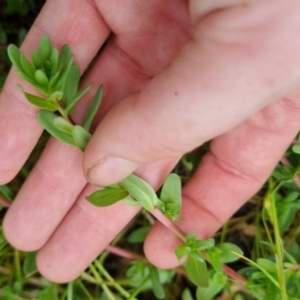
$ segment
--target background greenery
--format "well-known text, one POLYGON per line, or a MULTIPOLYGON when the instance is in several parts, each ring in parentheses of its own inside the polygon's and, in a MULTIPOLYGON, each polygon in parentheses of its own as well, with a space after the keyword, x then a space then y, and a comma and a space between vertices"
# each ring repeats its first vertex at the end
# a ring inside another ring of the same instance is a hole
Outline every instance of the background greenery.
MULTIPOLYGON (((241 274, 241 278, 230 279, 224 284, 214 281, 208 290, 197 289, 187 278, 185 268, 181 267, 174 270, 159 270, 150 265, 143 256, 142 243, 154 219, 148 212, 142 211, 131 224, 120 233, 112 243, 115 247, 124 251, 124 255, 116 255, 108 251, 101 254, 77 280, 64 285, 53 284, 40 276, 35 267, 35 253, 25 253, 15 250, 7 244, 0 228, 0 299, 50 299, 159 299, 205 299, 233 300, 270 299, 300 299, 300 278, 299 212, 300 208, 299 177, 300 156, 296 153, 298 141, 294 141, 294 148, 290 147, 262 189, 239 210, 214 237, 219 242, 231 242, 239 246, 244 251, 244 258, 230 265, 230 269, 241 274), (149 274, 159 274, 157 283, 149 280, 149 274)), ((10 67, 10 63, 7 54, 7 47, 11 42, 19 46, 44 3, 44 0, 2 0, 0 5, 0 88, 2 87, 10 67)), ((49 136, 45 132, 28 160, 16 178, 8 185, 0 186, 0 196, 7 201, 0 204, 0 220, 4 217, 7 208, 14 198, 39 156, 49 136)), ((206 144, 192 153, 183 157, 175 170, 184 183, 191 175, 210 145, 206 144)))

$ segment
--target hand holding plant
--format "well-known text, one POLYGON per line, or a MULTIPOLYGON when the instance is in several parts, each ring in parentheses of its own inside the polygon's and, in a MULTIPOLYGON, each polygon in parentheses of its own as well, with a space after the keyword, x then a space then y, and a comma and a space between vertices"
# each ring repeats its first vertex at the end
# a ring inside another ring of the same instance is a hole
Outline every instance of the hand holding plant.
MULTIPOLYGON (((142 178, 150 170, 152 175, 147 178, 153 186, 158 187, 162 180, 170 171, 181 155, 211 138, 211 152, 206 155, 198 169, 183 191, 185 200, 181 215, 187 222, 178 225, 186 232, 197 232, 200 237, 208 237, 243 203, 261 186, 291 140, 298 130, 298 114, 293 101, 279 101, 258 112, 263 107, 292 91, 298 80, 298 45, 296 36, 299 8, 297 2, 290 6, 273 5, 271 13, 267 1, 251 4, 252 9, 236 7, 228 18, 227 10, 219 10, 201 20, 203 11, 192 1, 191 12, 196 25, 191 25, 186 8, 178 0, 176 13, 170 13, 174 22, 171 27, 166 18, 146 18, 149 23, 143 21, 138 27, 138 34, 132 38, 127 32, 129 23, 120 25, 117 21, 117 12, 99 3, 99 10, 105 21, 87 4, 72 12, 67 24, 76 24, 83 11, 90 16, 88 25, 84 23, 82 36, 87 39, 75 48, 76 57, 84 69, 106 39, 111 28, 119 38, 108 43, 98 61, 101 71, 99 83, 103 83, 109 99, 103 108, 102 117, 114 101, 132 95, 112 110, 97 129, 86 150, 84 164, 86 173, 98 162, 102 162, 102 171, 89 172, 90 179, 95 183, 107 185, 120 181, 141 163, 161 161, 152 167, 146 166, 137 172, 142 178), (163 33, 153 44, 141 39, 155 28, 158 20, 164 20, 163 33), (91 45, 88 60, 79 55, 84 44, 91 45), (274 45, 278 39, 278 32, 291 34, 281 36, 281 51, 274 52, 274 45), (284 127, 278 125, 278 116, 285 117, 284 127), (277 27, 264 27, 263 24, 272 24, 282 20, 277 27), (223 34, 224 22, 230 27, 228 34, 223 34), (193 40, 182 50, 178 48, 188 40, 193 40), (161 58, 161 49, 169 49, 165 57, 161 58), (128 63, 132 68, 123 68, 119 61, 128 63), (249 27, 253 29, 245 32, 239 29, 249 27), (190 28, 194 26, 195 34, 193 38, 190 28), (126 163, 120 169, 116 162, 126 163), (278 65, 282 66, 281 71, 274 71, 278 65), (145 52, 152 53, 148 61, 145 52), (115 87, 112 82, 120 84, 122 88, 115 87), (132 62, 133 57, 137 61, 138 66, 132 62), (244 47, 232 47, 233 43, 244 47), (172 26, 181 23, 180 28, 172 26), (239 27, 232 25, 235 20, 239 27)), ((114 230, 108 234, 101 231, 103 243, 107 243, 135 212, 118 203, 117 207, 125 210, 115 216, 115 225, 111 226, 112 213, 101 214, 89 208, 79 195, 77 204, 69 213, 50 240, 48 239, 80 193, 85 183, 82 178, 76 177, 70 185, 72 176, 67 174, 80 170, 79 166, 63 164, 67 153, 72 162, 78 155, 52 141, 47 150, 53 160, 43 158, 7 216, 5 229, 10 241, 21 249, 28 250, 28 238, 40 228, 44 229, 39 238, 33 239, 32 248, 39 248, 46 244, 40 253, 40 268, 49 276, 65 280, 74 277, 101 247, 93 245, 87 249, 95 249, 84 257, 74 255, 73 259, 82 263, 76 270, 65 267, 70 273, 59 276, 58 270, 63 260, 60 256, 54 263, 55 249, 78 246, 74 233, 67 245, 62 242, 63 232, 73 232, 77 224, 84 224, 94 232, 106 226, 114 230), (64 176, 56 175, 49 184, 51 165, 60 166, 64 176), (44 193, 45 187, 62 186, 60 182, 65 182, 59 193, 51 187, 44 193), (34 209, 37 203, 37 199, 43 199, 43 203, 39 202, 43 210, 34 209), (50 262, 51 270, 42 264, 42 260, 50 262), (32 213, 16 218, 20 211, 32 213), (84 214, 88 211, 94 221, 88 220, 84 214), (31 224, 29 228, 21 230, 23 224, 31 224), (37 178, 43 183, 39 188, 36 184, 37 178), (72 191, 72 196, 66 197, 65 191, 72 191), (55 209, 60 204, 60 213, 55 209), (50 221, 49 212, 54 212, 50 221)), ((2 157, 9 157, 9 146, 20 147, 21 151, 15 151, 14 162, 8 159, 3 168, 2 182, 8 181, 27 155, 30 147, 23 141, 35 141, 39 132, 27 105, 10 105, 3 98, 12 94, 17 82, 12 74, 1 96, 1 108, 10 118, 25 111, 24 118, 14 122, 6 117, 0 118, 0 128, 19 133, 13 142, 7 133, 3 135, 2 157), (24 135, 24 119, 26 119, 26 131, 31 133, 24 135)), ((179 262, 173 253, 179 242, 162 227, 156 225, 146 241, 146 253, 152 262, 162 267, 172 267, 179 262), (155 250, 158 246, 162 249, 158 256, 155 250), (168 241, 168 247, 164 247, 163 238, 168 241)), ((66 19, 53 17, 53 4, 48 4, 40 21, 51 35, 63 39, 68 35, 61 31, 66 19)), ((71 3, 65 2, 54 7, 65 17, 70 10, 71 3)), ((85 245, 92 243, 82 225, 80 233, 85 245)), ((32 32, 24 46, 25 50, 31 49, 30 42, 38 40, 32 32)), ((149 4, 154 16, 167 10, 149 4)), ((91 194, 92 188, 88 187, 82 195, 91 194)), ((96 78, 96 67, 91 76, 96 78)), ((125 11, 122 7, 118 8, 118 13, 125 11)), ((130 20, 139 20, 132 14, 130 20)), ((143 12, 148 11, 148 7, 143 7, 143 12)), ((78 32, 75 40, 80 41, 78 32)))

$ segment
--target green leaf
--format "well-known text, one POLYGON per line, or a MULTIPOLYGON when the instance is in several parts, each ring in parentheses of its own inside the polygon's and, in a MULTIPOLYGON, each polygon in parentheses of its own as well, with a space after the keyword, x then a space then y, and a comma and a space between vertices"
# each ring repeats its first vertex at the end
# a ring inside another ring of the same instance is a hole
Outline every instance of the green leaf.
POLYGON ((38 69, 37 71, 36 69, 34 76, 37 82, 43 86, 45 87, 48 86, 49 82, 49 81, 45 73, 40 69, 38 69))
POLYGON ((50 61, 52 66, 52 70, 51 77, 53 77, 57 72, 58 63, 59 55, 58 50, 56 48, 52 48, 51 51, 50 55, 49 60, 50 61))
POLYGON ((208 274, 207 267, 205 261, 201 262, 191 257, 189 255, 186 264, 186 268, 188 275, 189 279, 197 286, 202 287, 208 287, 209 282, 208 279, 208 274))
POLYGON ((152 289, 154 294, 157 299, 165 299, 165 293, 163 288, 160 282, 159 275, 157 270, 155 267, 151 267, 149 268, 150 274, 150 278, 152 285, 152 289))
POLYGON ((37 252, 29 252, 28 254, 27 252, 24 262, 23 267, 23 271, 26 276, 27 276, 37 271, 36 260, 37 252))
POLYGON ((214 298, 224 287, 227 281, 227 277, 225 275, 217 273, 215 273, 211 279, 209 281, 209 286, 206 288, 198 287, 196 293, 197 300, 210 300, 214 298))
POLYGON ((23 53, 21 53, 20 58, 21 64, 23 68, 23 69, 26 73, 26 74, 32 78, 34 78, 35 70, 34 66, 28 61, 23 53))
POLYGON ((150 230, 150 226, 144 226, 135 230, 128 236, 127 241, 131 243, 140 243, 144 242, 145 239, 147 235, 150 230))
POLYGON ((65 113, 68 114, 72 114, 74 109, 75 104, 76 104, 81 97, 90 89, 91 85, 88 85, 76 94, 69 104, 65 109, 65 113))
POLYGON ((100 106, 103 94, 103 86, 101 85, 97 91, 93 99, 86 116, 85 119, 83 127, 88 131, 89 131, 94 118, 100 106))
POLYGON ((220 254, 222 253, 222 250, 218 249, 217 247, 213 247, 213 248, 207 250, 206 254, 209 260, 209 261, 213 267, 215 271, 221 274, 223 271, 222 262, 220 258, 220 254))
POLYGON ((285 202, 292 202, 296 201, 299 197, 300 195, 298 191, 293 191, 289 193, 283 200, 285 202))
POLYGON ((64 45, 61 50, 58 60, 58 70, 61 71, 70 64, 70 60, 72 63, 72 53, 71 49, 68 45, 64 45))
POLYGON ((122 200, 124 201, 123 202, 128 205, 131 206, 136 206, 140 204, 136 201, 132 199, 126 198, 122 200))
POLYGON ((136 176, 132 174, 126 178, 122 180, 119 184, 128 191, 130 196, 146 209, 146 210, 151 211, 156 205, 158 199, 157 198, 156 194, 153 189, 147 182, 136 176))
POLYGON ((187 288, 185 288, 182 294, 182 299, 180 300, 194 300, 194 298, 193 298, 191 293, 189 289, 187 288))
POLYGON ((189 251, 187 252, 189 253, 188 256, 194 259, 200 261, 198 262, 203 262, 204 260, 204 259, 201 254, 200 252, 190 248, 191 247, 187 247, 189 251))
POLYGON ((72 101, 75 97, 77 93, 79 81, 80 79, 80 70, 78 66, 76 65, 72 65, 70 68, 68 75, 66 78, 64 87, 63 94, 62 102, 65 107, 69 107, 68 106, 72 101))
POLYGON ((47 101, 53 102, 53 101, 57 100, 61 100, 63 96, 63 92, 59 91, 56 91, 54 92, 50 95, 47 97, 47 101))
POLYGON ((60 74, 61 73, 57 72, 53 75, 52 75, 49 81, 49 82, 48 86, 50 90, 54 88, 52 87, 56 84, 60 74))
POLYGON ((34 50, 34 52, 33 50, 31 54, 32 56, 32 61, 36 69, 38 69, 43 67, 43 61, 39 53, 38 52, 34 50))
POLYGON ((78 125, 74 125, 73 128, 72 133, 75 145, 82 151, 84 151, 88 143, 91 138, 91 134, 85 130, 82 126, 78 125))
POLYGON ((186 242, 187 244, 194 243, 197 239, 197 235, 195 233, 191 233, 187 235, 186 238, 186 242))
POLYGON ((68 121, 62 117, 56 117, 53 121, 53 125, 59 130, 66 133, 71 134, 73 133, 73 128, 74 126, 68 121))
MULTIPOLYGON (((58 79, 53 88, 57 90, 64 90, 64 86, 67 78, 70 72, 70 67, 71 69, 73 59, 71 50, 69 46, 68 45, 64 45, 60 53, 58 60, 57 70, 60 74, 58 79)), ((66 105, 64 104, 64 106, 68 106, 66 105)))
POLYGON ((109 206, 123 199, 129 195, 129 193, 120 187, 118 188, 105 188, 101 190, 99 190, 86 197, 87 200, 92 204, 99 207, 104 207, 109 206))
POLYGON ((24 92, 24 94, 26 98, 31 104, 40 108, 43 109, 50 111, 55 111, 57 110, 57 106, 54 104, 50 102, 47 102, 46 99, 41 98, 37 96, 24 92))
POLYGON ((240 255, 243 255, 243 253, 241 249, 237 246, 231 243, 221 243, 215 246, 223 252, 220 254, 220 260, 224 263, 234 262, 235 261, 239 259, 239 256, 236 255, 235 253, 237 253, 240 255), (236 252, 234 253, 232 252, 236 252))
POLYGON ((286 203, 279 203, 277 206, 277 215, 279 228, 281 231, 286 230, 291 226, 294 220, 296 213, 299 208, 299 203, 295 202, 288 202, 286 203))
POLYGON ((50 39, 47 35, 45 35, 40 38, 39 47, 39 53, 43 61, 46 61, 49 57, 50 56, 52 47, 50 39))
POLYGON ((188 253, 187 248, 188 247, 184 244, 182 244, 178 246, 175 251, 175 254, 178 259, 179 260, 188 253))
POLYGON ((15 45, 11 44, 10 44, 7 49, 8 57, 9 55, 10 60, 16 69, 22 72, 24 72, 21 62, 21 53, 17 47, 15 45))
POLYGON ((272 274, 277 274, 277 267, 276 263, 268 259, 262 258, 258 258, 257 260, 257 264, 261 267, 268 272, 272 274))
POLYGON ((59 117, 53 113, 45 110, 41 110, 38 114, 38 117, 39 121, 46 131, 47 131, 53 136, 59 140, 64 142, 68 144, 76 146, 74 142, 73 137, 72 135, 61 130, 54 125, 54 120, 59 117))
POLYGON ((292 151, 297 154, 300 154, 300 145, 293 145, 292 147, 292 151))
POLYGON ((179 219, 181 210, 182 203, 181 186, 181 182, 180 178, 177 174, 173 173, 168 176, 163 185, 162 190, 160 196, 160 200, 164 202, 167 206, 166 215, 173 221, 175 221, 179 219))
POLYGON ((195 250, 201 251, 207 249, 212 248, 215 244, 215 240, 212 238, 205 240, 196 240, 193 246, 194 246, 195 250))

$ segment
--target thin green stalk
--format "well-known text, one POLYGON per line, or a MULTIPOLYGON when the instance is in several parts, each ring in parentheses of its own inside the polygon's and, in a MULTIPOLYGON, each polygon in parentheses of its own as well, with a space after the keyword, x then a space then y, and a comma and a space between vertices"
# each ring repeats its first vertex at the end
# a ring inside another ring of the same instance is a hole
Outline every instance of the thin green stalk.
POLYGON ((280 286, 281 296, 282 300, 288 300, 285 282, 283 263, 282 241, 281 239, 278 221, 277 217, 277 213, 275 199, 273 194, 269 195, 270 201, 270 205, 271 205, 270 209, 273 217, 272 219, 274 231, 275 241, 276 253, 275 255, 278 273, 278 275, 280 286))
POLYGON ((184 233, 169 219, 156 207, 151 211, 151 214, 155 217, 165 226, 177 236, 181 241, 185 243, 186 242, 186 238, 185 233, 184 233))
POLYGON ((73 298, 73 281, 72 281, 68 283, 67 290, 67 300, 72 300, 73 298))
POLYGON ((78 282, 78 285, 89 300, 94 300, 90 293, 89 292, 81 281, 81 280, 76 281, 78 282))
POLYGON ((100 278, 99 274, 93 265, 94 264, 90 264, 90 266, 89 267, 92 272, 94 276, 100 283, 103 290, 106 294, 109 299, 110 300, 116 300, 114 296, 107 286, 103 281, 101 277, 100 278))
POLYGON ((145 278, 139 287, 132 293, 131 297, 126 300, 133 300, 137 299, 134 297, 137 296, 143 289, 145 285, 149 279, 150 278, 145 278))
POLYGON ((20 254, 18 250, 14 250, 14 262, 16 278, 18 282, 20 284, 21 290, 23 286, 23 279, 21 269, 20 258, 20 254))
POLYGON ((105 269, 102 265, 98 260, 95 260, 95 265, 102 274, 113 286, 121 295, 127 298, 130 297, 130 293, 129 293, 120 285, 115 281, 105 269))
POLYGON ((228 226, 228 222, 226 222, 222 228, 220 240, 220 243, 224 243, 226 239, 227 232, 228 226))

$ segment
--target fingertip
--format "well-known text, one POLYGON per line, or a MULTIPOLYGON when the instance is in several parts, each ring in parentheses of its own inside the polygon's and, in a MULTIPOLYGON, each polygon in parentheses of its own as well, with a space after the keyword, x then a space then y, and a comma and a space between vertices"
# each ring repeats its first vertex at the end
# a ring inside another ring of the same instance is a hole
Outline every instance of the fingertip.
POLYGON ((37 268, 40 274, 48 280, 55 283, 62 284, 69 282, 75 279, 80 276, 81 272, 75 273, 66 272, 67 268, 63 273, 62 270, 63 267, 60 260, 58 264, 57 265, 55 260, 49 259, 46 252, 46 255, 42 248, 40 252, 39 250, 36 260, 36 262, 37 268))
POLYGON ((113 157, 107 157, 100 160, 94 165, 86 170, 85 174, 88 181, 92 184, 96 186, 106 186, 117 183, 135 171, 139 164, 133 161, 121 158, 113 157))
POLYGON ((174 268, 180 265, 183 261, 179 261, 175 254, 175 250, 181 243, 179 239, 175 236, 165 227, 161 224, 157 222, 153 227, 149 233, 145 241, 144 246, 144 252, 148 260, 154 265, 160 268, 165 269, 169 269, 174 268))
POLYGON ((29 252, 34 251, 36 251, 39 247, 31 238, 26 235, 22 229, 22 228, 18 227, 17 222, 18 221, 13 218, 12 218, 10 213, 8 211, 3 221, 2 227, 3 233, 4 236, 7 242, 13 247, 21 251, 29 252))

